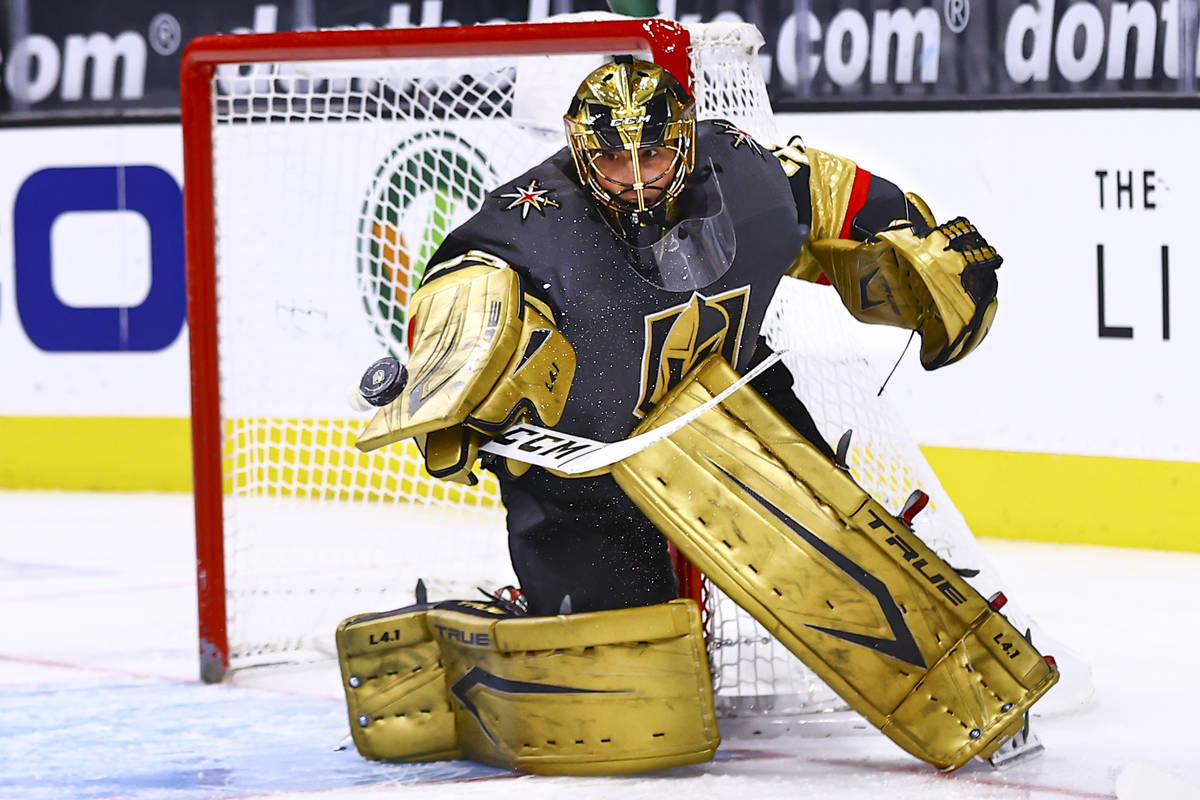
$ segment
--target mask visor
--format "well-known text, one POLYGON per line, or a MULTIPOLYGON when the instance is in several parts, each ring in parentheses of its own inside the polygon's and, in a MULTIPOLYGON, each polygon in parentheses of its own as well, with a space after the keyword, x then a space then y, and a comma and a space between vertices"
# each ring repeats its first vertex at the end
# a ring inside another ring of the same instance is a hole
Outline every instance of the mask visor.
POLYGON ((707 178, 692 188, 689 206, 696 211, 667 228, 650 244, 638 244, 633 248, 639 274, 646 280, 660 288, 678 292, 699 290, 715 282, 729 270, 736 254, 736 238, 732 221, 716 173, 707 169, 707 178))

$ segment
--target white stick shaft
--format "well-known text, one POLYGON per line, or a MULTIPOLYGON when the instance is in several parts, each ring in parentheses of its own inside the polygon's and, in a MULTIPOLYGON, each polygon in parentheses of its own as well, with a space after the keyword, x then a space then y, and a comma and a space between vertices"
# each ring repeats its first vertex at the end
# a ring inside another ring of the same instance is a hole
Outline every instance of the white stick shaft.
POLYGON ((641 451, 668 437, 716 406, 778 361, 785 352, 779 351, 771 355, 724 390, 701 405, 666 424, 628 439, 607 443, 527 424, 514 425, 484 445, 482 451, 533 465, 552 469, 565 475, 578 475, 612 465, 641 451))

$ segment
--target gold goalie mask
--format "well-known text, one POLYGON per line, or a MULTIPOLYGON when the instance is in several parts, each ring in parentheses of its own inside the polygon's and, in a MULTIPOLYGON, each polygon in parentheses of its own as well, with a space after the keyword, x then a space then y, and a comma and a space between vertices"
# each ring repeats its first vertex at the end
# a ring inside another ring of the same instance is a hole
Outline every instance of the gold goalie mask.
POLYGON ((572 100, 564 118, 567 137, 580 179, 603 206, 621 213, 642 212, 661 206, 669 207, 678 199, 695 164, 695 111, 693 99, 674 76, 657 64, 626 57, 598 68, 585 78, 572 100))
POLYGON ((728 271, 735 253, 734 228, 714 169, 696 169, 696 130, 694 101, 677 79, 659 65, 625 56, 592 72, 579 87, 564 118, 568 140, 580 180, 602 208, 604 218, 626 247, 627 258, 640 278, 669 291, 690 291, 704 288, 728 271))

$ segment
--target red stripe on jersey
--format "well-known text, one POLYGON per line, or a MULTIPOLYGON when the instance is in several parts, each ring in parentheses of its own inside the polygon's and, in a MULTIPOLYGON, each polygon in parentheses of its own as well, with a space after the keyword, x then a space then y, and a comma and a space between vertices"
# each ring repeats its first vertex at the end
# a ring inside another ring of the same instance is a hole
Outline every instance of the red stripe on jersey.
MULTIPOLYGON (((856 172, 847 209, 839 236, 842 239, 850 239, 851 224, 854 218, 865 205, 871 179, 871 173, 856 166, 856 172)), ((830 279, 822 272, 817 278, 815 282, 821 285, 831 285, 830 279)))
POLYGON ((850 239, 851 225, 853 220, 865 205, 871 180, 871 173, 860 168, 856 168, 856 172, 847 209, 839 238, 844 239, 850 239))
POLYGON ((412 352, 414 334, 415 332, 415 315, 408 320, 407 331, 407 344, 408 352, 412 352))

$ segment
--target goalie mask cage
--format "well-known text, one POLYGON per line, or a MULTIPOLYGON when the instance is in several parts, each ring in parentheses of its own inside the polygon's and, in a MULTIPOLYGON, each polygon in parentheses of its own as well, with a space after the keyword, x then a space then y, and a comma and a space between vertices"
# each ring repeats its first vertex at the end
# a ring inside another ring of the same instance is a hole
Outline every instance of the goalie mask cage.
MULTIPOLYGON (((607 18, 431 29, 367 30, 203 37, 190 44, 183 59, 182 80, 201 674, 205 681, 223 680, 229 670, 332 657, 332 631, 346 615, 408 605, 417 578, 424 578, 434 599, 479 596, 475 587, 512 583, 497 484, 488 472, 474 488, 429 479, 411 442, 364 456, 352 444, 369 417, 351 411, 345 397, 366 366, 389 351, 402 359, 407 298, 441 238, 478 208, 486 194, 565 145, 560 116, 579 81, 608 54, 630 53, 662 63, 695 92, 699 118, 727 118, 765 142, 778 140, 756 54, 762 36, 751 26, 607 18)), ((951 563, 980 565, 975 541, 895 415, 873 395, 878 378, 854 345, 853 324, 831 290, 784 279, 764 328, 775 349, 789 350, 786 362, 825 437, 834 442, 847 427, 856 431, 849 465, 862 485, 895 510, 918 485, 934 498, 918 529, 951 563)), ((835 696, 749 617, 699 579, 680 582, 703 606, 719 713, 765 729, 776 720, 811 719, 840 705, 835 696)))

